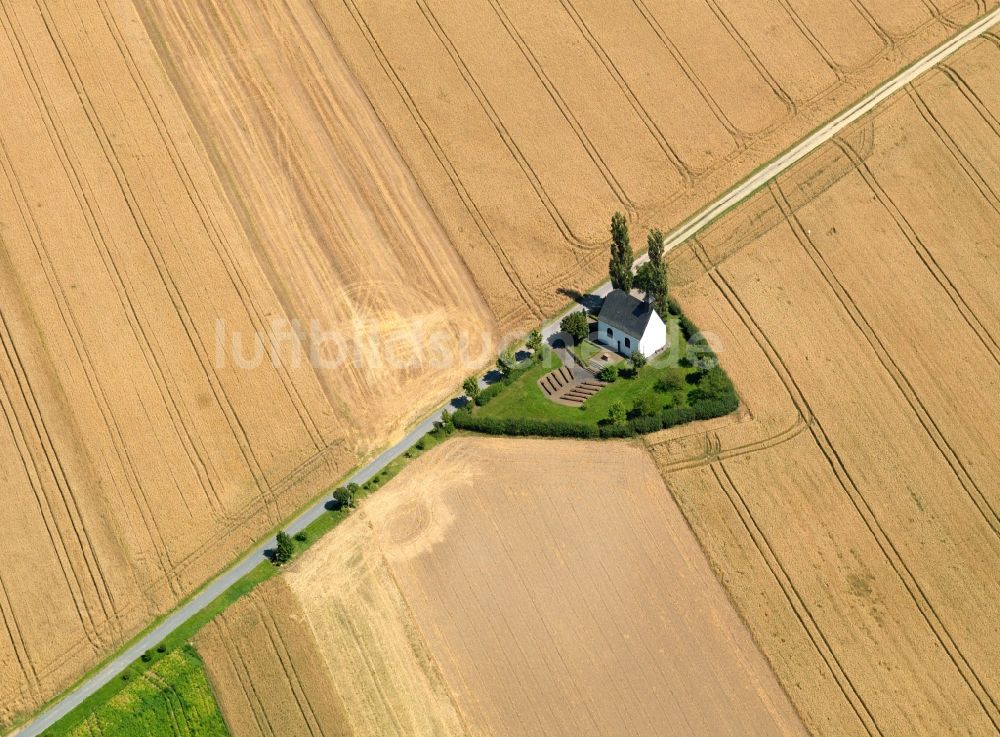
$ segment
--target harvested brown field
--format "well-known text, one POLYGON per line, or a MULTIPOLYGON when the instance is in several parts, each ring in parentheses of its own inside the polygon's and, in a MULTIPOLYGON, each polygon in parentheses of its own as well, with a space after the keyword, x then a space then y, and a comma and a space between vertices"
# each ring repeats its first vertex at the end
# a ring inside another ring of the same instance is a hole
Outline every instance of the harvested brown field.
POLYGON ((995 735, 1000 724, 1000 587, 1000 467, 994 447, 1000 412, 1000 238, 1000 77, 1000 39, 994 34, 972 44, 918 81, 673 254, 674 292, 694 321, 715 334, 726 367, 742 393, 744 412, 705 429, 663 433, 649 441, 664 478, 808 727, 816 735, 896 736, 995 735))
MULTIPOLYGON (((429 452, 364 504, 362 508, 265 589, 268 605, 239 603, 216 632, 199 643, 235 737, 270 734, 246 714, 248 697, 269 720, 304 722, 288 698, 280 708, 269 691, 285 671, 270 667, 271 676, 254 677, 258 664, 275 659, 264 631, 276 629, 259 612, 275 608, 282 618, 308 621, 317 651, 329 669, 324 689, 345 713, 344 735, 575 735, 622 734, 803 735, 807 734, 728 601, 643 447, 624 443, 456 438, 429 452), (232 653, 249 671, 234 678, 229 664, 232 653), (243 693, 256 682, 257 696, 243 693)), ((293 655, 284 669, 315 669, 304 655, 293 655)))
MULTIPOLYGON (((466 366, 412 363, 415 326, 420 326, 419 350, 491 328, 492 317, 366 99, 325 43, 315 57, 308 50, 316 29, 274 38, 283 20, 234 2, 244 37, 197 38, 203 57, 184 56, 192 67, 178 71, 166 51, 153 44, 135 7, 125 0, 23 1, 0 8, 0 394, 0 527, 0 727, 49 698, 351 467, 363 452, 381 445, 461 382, 466 366), (381 338, 394 354, 328 369, 310 362, 312 320, 318 332, 343 328, 362 349, 381 338), (249 71, 214 66, 226 61, 260 65, 249 71), (265 116, 280 109, 288 118, 279 124, 265 116), (304 325, 301 338, 281 330, 304 325)), ((158 19, 164 34, 176 32, 174 16, 158 19)), ((196 11, 175 2, 172 13, 196 11)))
POLYGON ((561 0, 544 4, 526 0, 412 1, 340 0, 314 4, 315 11, 360 79, 502 325, 526 326, 565 303, 565 289, 584 288, 603 279, 608 212, 622 209, 636 226, 675 224, 742 177, 996 3, 992 0, 932 3, 919 0, 697 0, 689 3, 672 0, 561 0))

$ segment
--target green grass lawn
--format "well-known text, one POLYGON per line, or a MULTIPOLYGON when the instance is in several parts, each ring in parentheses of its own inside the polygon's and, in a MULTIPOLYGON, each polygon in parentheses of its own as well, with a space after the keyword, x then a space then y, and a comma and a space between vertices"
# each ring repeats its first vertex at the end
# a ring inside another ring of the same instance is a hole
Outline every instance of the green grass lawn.
POLYGON ((50 730, 47 735, 65 735, 69 737, 89 737, 96 735, 107 737, 228 737, 229 733, 204 672, 201 660, 191 646, 186 646, 165 655, 141 674, 129 680, 125 687, 82 720, 67 730, 50 730))
POLYGON ((608 348, 599 345, 589 340, 585 340, 571 349, 580 364, 586 366, 593 357, 597 355, 608 351, 608 348))
MULTIPOLYGON (((476 413, 482 416, 503 419, 523 418, 571 422, 595 426, 608 417, 610 406, 617 402, 623 403, 627 411, 631 411, 636 402, 650 396, 658 412, 669 407, 688 407, 688 395, 697 385, 688 382, 686 378, 697 373, 696 369, 679 367, 676 362, 683 357, 683 347, 676 348, 671 366, 659 366, 660 361, 654 359, 633 378, 620 377, 588 400, 579 408, 570 407, 552 402, 538 386, 538 380, 547 373, 560 367, 562 363, 555 354, 549 354, 547 359, 533 366, 476 413), (668 391, 657 390, 657 383, 669 373, 681 378, 680 387, 668 391)), ((621 366, 624 370, 630 365, 624 362, 621 366)), ((681 339, 677 344, 684 346, 681 339)))

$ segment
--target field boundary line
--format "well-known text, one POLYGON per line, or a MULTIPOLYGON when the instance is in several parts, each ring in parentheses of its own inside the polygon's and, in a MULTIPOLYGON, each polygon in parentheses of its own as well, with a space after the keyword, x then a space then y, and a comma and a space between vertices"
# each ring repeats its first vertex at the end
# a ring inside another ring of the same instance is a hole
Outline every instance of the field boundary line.
POLYGON ((385 712, 388 717, 396 737, 406 737, 406 733, 399 716, 392 707, 383 684, 373 674, 377 672, 374 661, 367 649, 363 647, 364 638, 362 637, 354 620, 342 611, 337 611, 335 615, 341 626, 350 636, 351 644, 354 648, 356 657, 363 663, 366 670, 366 676, 371 676, 372 685, 385 712))
MULTIPOLYGON (((404 596, 399 577, 389 561, 385 548, 377 546, 377 560, 378 570, 384 573, 391 586, 386 588, 394 603, 405 611, 405 620, 417 633, 423 658, 433 676, 441 685, 467 734, 472 734, 458 705, 458 701, 452 689, 447 686, 440 663, 430 652, 426 637, 420 628, 411 602, 404 596)), ((503 634, 498 630, 505 630, 515 644, 518 654, 523 658, 527 657, 521 639, 515 637, 509 621, 503 617, 492 617, 489 612, 485 612, 484 621, 488 622, 494 638, 498 641, 503 641, 503 634)), ((528 727, 522 712, 532 709, 529 718, 540 724, 545 723, 538 711, 538 706, 532 703, 520 704, 510 693, 505 693, 505 699, 520 723, 521 731, 527 735, 528 727)), ((468 656, 470 649, 456 620, 453 609, 444 607, 440 596, 437 592, 440 587, 433 587, 435 598, 442 603, 440 610, 463 639, 461 649, 468 656)), ((460 616, 469 622, 469 613, 472 609, 482 613, 484 609, 479 597, 471 596, 459 602, 462 609, 460 616)), ((511 660, 510 649, 504 649, 502 656, 506 667, 513 672, 514 666, 511 660)), ((486 678, 477 661, 471 660, 478 680, 485 682, 486 678)), ((538 691, 541 687, 536 674, 530 674, 532 681, 531 687, 538 691)), ((370 519, 365 519, 370 535, 376 535, 374 525, 370 519)), ((486 577, 479 575, 486 587, 493 593, 492 582, 486 577)), ((467 581, 471 577, 469 571, 463 569, 461 573, 467 581)), ((468 682, 462 679, 463 686, 468 690, 468 682)), ((496 523, 490 518, 491 523, 496 530, 496 523)), ((460 454, 463 461, 469 456, 460 454)), ((509 556, 509 551, 505 548, 503 552, 509 556)), ((549 676, 554 675, 549 667, 549 676)), ((471 592, 475 588, 468 584, 471 592)))
POLYGON ((299 676, 294 667, 294 662, 279 628, 271 612, 262 605, 257 597, 247 600, 256 610, 284 674, 293 698, 312 737, 322 736, 322 729, 319 723, 312 705, 309 700, 299 676))
MULTIPOLYGON (((738 419, 724 426, 708 432, 691 433, 683 437, 687 438, 703 436, 706 442, 705 452, 698 455, 658 464, 663 471, 675 472, 704 466, 773 448, 796 437, 811 425, 814 419, 807 407, 800 407, 781 372, 764 347, 755 339, 765 358, 770 364, 778 379, 786 389, 795 411, 791 423, 783 429, 771 435, 755 440, 724 448, 718 435, 719 431, 740 424, 742 420, 738 419)), ((696 237, 691 240, 691 252, 704 268, 704 272, 713 282, 716 288, 729 303, 737 317, 742 320, 739 313, 729 300, 725 292, 715 278, 719 265, 713 262, 700 240, 696 237)), ((650 449, 664 446, 679 438, 666 438, 658 441, 645 443, 650 449)))
POLYGON ((216 621, 220 636, 220 641, 236 676, 247 699, 248 706, 255 719, 262 735, 269 734, 273 737, 278 735, 256 687, 256 683, 233 634, 229 622, 223 617, 219 617, 216 621))
MULTIPOLYGON (((273 734, 272 730, 266 730, 260 716, 254 706, 253 700, 247 686, 247 682, 241 676, 240 668, 237 664, 233 652, 236 646, 230 647, 228 631, 224 627, 221 616, 219 618, 206 624, 204 630, 206 636, 215 638, 219 646, 225 654, 225 660, 229 665, 245 702, 246 708, 256 725, 259 736, 266 737, 269 731, 273 734)), ((214 692, 216 687, 212 683, 212 674, 205 668, 206 676, 214 692)))

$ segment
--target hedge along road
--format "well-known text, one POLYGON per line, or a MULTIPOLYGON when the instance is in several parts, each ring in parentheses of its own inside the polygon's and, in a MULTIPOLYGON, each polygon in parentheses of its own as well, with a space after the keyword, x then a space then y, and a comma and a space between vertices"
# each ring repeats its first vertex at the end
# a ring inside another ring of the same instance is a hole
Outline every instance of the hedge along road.
MULTIPOLYGON (((873 91, 707 206, 667 235, 664 250, 669 250, 684 242, 704 227, 820 146, 903 87, 980 36, 1000 20, 1000 7, 980 19, 873 91)), ((262 543, 234 565, 221 573, 199 592, 82 682, 59 701, 46 708, 12 734, 21 737, 35 737, 57 722, 101 687, 116 677, 129 665, 207 606, 220 595, 259 565, 276 543, 273 537, 262 543)), ((348 482, 365 483, 432 429, 447 404, 413 427, 402 440, 376 457, 351 477, 348 482)), ((324 499, 302 513, 285 527, 290 534, 298 532, 327 512, 324 499)), ((559 331, 558 322, 560 315, 545 325, 542 336, 549 338, 559 331)), ((610 290, 610 283, 605 283, 593 291, 596 296, 605 296, 610 290)))

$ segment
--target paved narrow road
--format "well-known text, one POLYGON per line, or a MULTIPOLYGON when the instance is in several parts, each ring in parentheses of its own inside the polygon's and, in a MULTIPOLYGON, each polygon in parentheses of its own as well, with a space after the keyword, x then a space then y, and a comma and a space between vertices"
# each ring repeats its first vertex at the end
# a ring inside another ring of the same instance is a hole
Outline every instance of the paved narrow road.
MULTIPOLYGON (((1000 8, 982 18, 856 103, 686 221, 667 236, 666 249, 670 249, 685 241, 718 216, 749 196, 773 178, 803 158, 907 84, 981 35, 1000 20, 1000 8)), ((103 685, 115 678, 123 669, 201 610, 265 559, 265 552, 276 545, 272 538, 263 542, 245 557, 221 573, 199 593, 83 682, 60 701, 47 708, 13 734, 19 737, 34 737, 41 734, 103 685)), ((362 484, 380 471, 393 459, 407 450, 440 419, 444 406, 417 425, 398 443, 379 455, 348 480, 362 484)), ((304 512, 287 526, 289 533, 294 534, 325 513, 325 499, 304 512)), ((543 333, 547 339, 558 331, 558 317, 545 325, 543 333)), ((604 284, 594 292, 601 297, 610 291, 610 284, 604 284)))

